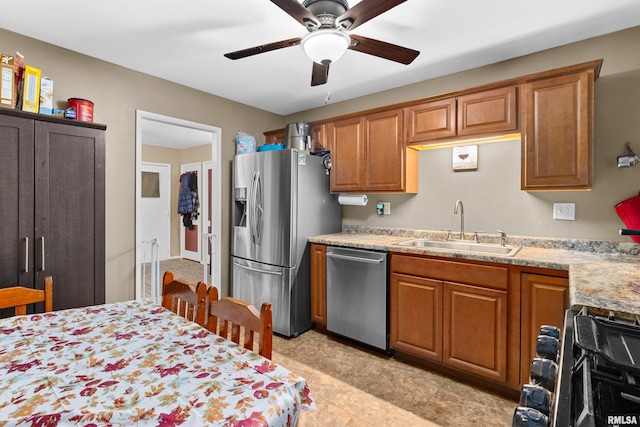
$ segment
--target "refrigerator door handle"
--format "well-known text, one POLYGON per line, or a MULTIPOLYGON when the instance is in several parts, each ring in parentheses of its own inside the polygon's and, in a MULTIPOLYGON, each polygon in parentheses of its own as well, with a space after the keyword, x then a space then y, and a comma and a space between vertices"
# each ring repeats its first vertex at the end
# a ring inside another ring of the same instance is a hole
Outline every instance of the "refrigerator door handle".
POLYGON ((256 172, 256 179, 254 208, 255 210, 255 242, 258 246, 261 242, 262 233, 263 227, 263 217, 264 211, 263 204, 264 200, 263 196, 262 181, 261 177, 260 172, 256 172))
POLYGON ((253 173, 250 191, 249 208, 248 206, 249 216, 248 221, 250 225, 251 240, 253 244, 258 245, 261 243, 263 216, 264 211, 263 206, 262 181, 259 172, 254 171, 253 173))
MULTIPOLYGON (((281 271, 275 271, 265 270, 248 266, 244 265, 241 264, 234 260, 233 262, 235 266, 244 269, 255 272, 274 275, 283 276, 283 272, 281 271)), ((295 269, 295 265, 293 268, 295 269)))

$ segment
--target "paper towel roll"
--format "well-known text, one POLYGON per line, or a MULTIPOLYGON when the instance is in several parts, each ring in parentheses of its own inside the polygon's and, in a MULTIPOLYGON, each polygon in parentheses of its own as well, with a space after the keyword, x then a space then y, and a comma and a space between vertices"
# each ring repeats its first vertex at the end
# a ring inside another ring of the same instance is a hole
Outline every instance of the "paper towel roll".
POLYGON ((340 194, 338 197, 339 204, 343 205, 366 206, 368 202, 368 198, 367 195, 349 194, 340 194))

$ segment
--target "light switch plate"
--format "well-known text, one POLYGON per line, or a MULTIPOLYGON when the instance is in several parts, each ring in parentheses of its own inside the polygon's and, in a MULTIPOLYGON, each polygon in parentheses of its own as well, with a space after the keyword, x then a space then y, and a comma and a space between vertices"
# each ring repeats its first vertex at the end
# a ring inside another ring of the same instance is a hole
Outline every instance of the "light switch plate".
POLYGON ((575 220, 575 203, 553 203, 553 219, 558 220, 575 220))

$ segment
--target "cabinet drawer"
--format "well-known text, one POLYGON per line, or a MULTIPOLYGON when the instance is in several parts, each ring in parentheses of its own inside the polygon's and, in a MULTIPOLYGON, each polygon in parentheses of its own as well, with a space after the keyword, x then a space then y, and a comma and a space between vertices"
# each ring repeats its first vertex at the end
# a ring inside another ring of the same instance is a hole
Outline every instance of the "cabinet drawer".
POLYGON ((392 254, 391 261, 391 273, 406 274, 440 280, 447 281, 453 281, 497 289, 506 290, 508 282, 508 269, 503 267, 465 262, 452 261, 416 256, 412 256, 392 254))

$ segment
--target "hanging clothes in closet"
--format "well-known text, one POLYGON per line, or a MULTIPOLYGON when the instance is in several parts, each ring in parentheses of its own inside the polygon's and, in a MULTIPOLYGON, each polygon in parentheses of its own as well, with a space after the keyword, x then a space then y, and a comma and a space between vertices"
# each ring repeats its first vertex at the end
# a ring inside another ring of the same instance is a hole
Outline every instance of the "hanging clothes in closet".
POLYGON ((197 172, 186 172, 181 175, 180 180, 180 185, 178 203, 178 212, 182 217, 183 225, 191 230, 193 229, 193 222, 197 220, 199 215, 199 206, 198 187, 197 172))

